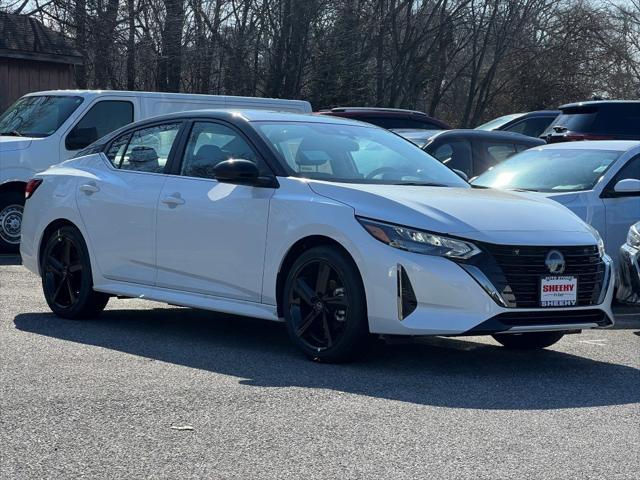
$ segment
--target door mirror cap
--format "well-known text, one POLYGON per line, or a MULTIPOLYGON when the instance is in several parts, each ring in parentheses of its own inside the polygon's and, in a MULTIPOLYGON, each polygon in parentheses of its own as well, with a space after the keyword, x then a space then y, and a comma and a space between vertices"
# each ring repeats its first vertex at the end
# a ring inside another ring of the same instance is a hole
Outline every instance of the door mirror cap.
POLYGON ((230 184, 251 186, 276 188, 278 185, 275 177, 261 177, 258 169, 254 162, 244 159, 230 159, 219 163, 213 169, 214 176, 217 181, 230 184))
POLYGON ((469 178, 467 174, 461 170, 457 169, 452 169, 456 174, 464 180, 468 182, 469 180, 469 178))
POLYGON ((640 194, 640 180, 636 179, 625 179, 618 181, 615 185, 613 189, 616 194, 623 194, 621 195, 630 194, 640 194))

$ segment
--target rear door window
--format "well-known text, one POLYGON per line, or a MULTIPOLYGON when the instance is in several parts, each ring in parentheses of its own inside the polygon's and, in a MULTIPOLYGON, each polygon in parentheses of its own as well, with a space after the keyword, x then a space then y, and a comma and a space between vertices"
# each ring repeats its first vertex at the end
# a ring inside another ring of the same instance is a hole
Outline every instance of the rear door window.
POLYGON ((537 137, 541 135, 554 119, 556 117, 535 117, 523 120, 503 130, 506 131, 523 134, 524 135, 533 137, 537 137))
POLYGON ((133 132, 125 150, 121 153, 122 146, 118 146, 118 143, 123 143, 124 139, 119 142, 118 138, 110 147, 107 156, 113 155, 115 166, 124 170, 154 173, 163 173, 174 143, 181 126, 180 122, 153 126, 133 132))
POLYGON ((439 143, 432 148, 428 148, 427 152, 450 168, 460 170, 471 177, 473 169, 470 142, 463 140, 459 140, 457 141, 450 141, 443 143, 439 143))

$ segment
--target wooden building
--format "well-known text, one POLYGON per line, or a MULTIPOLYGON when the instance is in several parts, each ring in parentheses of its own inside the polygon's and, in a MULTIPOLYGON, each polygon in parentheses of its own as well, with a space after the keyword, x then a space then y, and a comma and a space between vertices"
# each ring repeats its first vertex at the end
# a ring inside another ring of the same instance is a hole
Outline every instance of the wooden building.
POLYGON ((75 88, 74 67, 83 63, 81 55, 63 35, 46 27, 36 19, 22 15, 0 13, 0 112, 2 112, 18 98, 26 93, 43 90, 75 88))

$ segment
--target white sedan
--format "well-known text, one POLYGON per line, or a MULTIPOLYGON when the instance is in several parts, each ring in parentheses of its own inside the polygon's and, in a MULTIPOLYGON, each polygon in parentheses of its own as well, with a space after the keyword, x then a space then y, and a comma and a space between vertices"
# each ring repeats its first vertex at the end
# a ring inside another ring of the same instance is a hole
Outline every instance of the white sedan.
POLYGON ((28 184, 21 248, 24 265, 41 276, 45 298, 53 312, 65 318, 87 318, 101 312, 111 296, 146 298, 179 305, 285 321, 292 341, 308 356, 325 361, 342 361, 360 352, 370 334, 397 335, 493 335, 503 345, 514 348, 543 348, 556 342, 566 333, 612 325, 612 266, 597 232, 556 202, 519 193, 473 189, 455 173, 411 143, 386 130, 346 119, 263 112, 201 111, 171 115, 129 125, 86 149, 80 156, 39 174, 28 184))
POLYGON ((551 144, 533 148, 516 155, 492 168, 471 181, 476 186, 536 192, 560 203, 598 230, 604 239, 606 251, 612 258, 617 259, 619 249, 624 243, 631 225, 640 220, 640 141, 583 141, 551 144))

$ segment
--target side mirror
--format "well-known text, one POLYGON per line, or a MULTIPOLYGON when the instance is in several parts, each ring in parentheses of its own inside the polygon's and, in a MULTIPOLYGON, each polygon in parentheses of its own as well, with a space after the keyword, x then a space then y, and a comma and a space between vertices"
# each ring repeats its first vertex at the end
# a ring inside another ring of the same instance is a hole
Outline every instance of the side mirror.
POLYGON ((636 194, 640 194, 640 180, 636 179, 624 179, 617 182, 612 190, 616 193, 614 194, 623 195, 636 194))
POLYGON ((257 186, 264 187, 273 186, 275 179, 271 177, 267 178, 260 177, 258 168, 253 162, 243 159, 230 159, 219 163, 213 169, 214 177, 218 182, 240 185, 257 186))
POLYGON ((468 182, 469 180, 469 179, 468 175, 464 172, 458 169, 452 169, 456 174, 464 180, 468 182))
POLYGON ((77 150, 84 148, 88 146, 97 140, 97 133, 96 128, 75 128, 68 134, 65 141, 65 145, 67 149, 72 151, 77 150))

